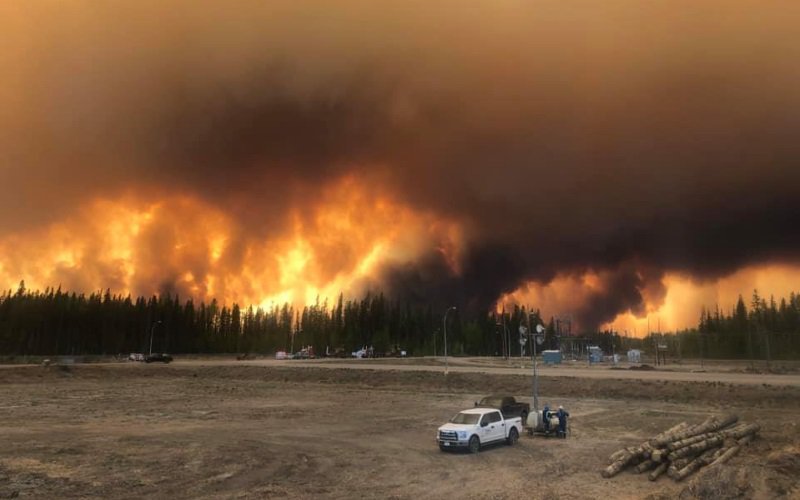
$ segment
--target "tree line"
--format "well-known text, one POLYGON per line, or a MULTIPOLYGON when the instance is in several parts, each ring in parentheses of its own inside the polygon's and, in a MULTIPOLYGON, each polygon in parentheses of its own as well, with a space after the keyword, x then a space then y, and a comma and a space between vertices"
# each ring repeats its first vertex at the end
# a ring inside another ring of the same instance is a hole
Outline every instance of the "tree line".
POLYGON ((669 333, 654 332, 641 339, 626 338, 611 330, 601 332, 595 337, 599 346, 607 353, 614 349, 618 352, 631 348, 638 348, 650 353, 655 352, 657 345, 666 346, 665 354, 671 358, 726 359, 777 360, 800 359, 800 294, 793 292, 787 297, 776 300, 772 295, 768 300, 755 289, 748 305, 741 295, 730 310, 726 311, 716 307, 712 309, 702 309, 697 327, 669 333))
MULTIPOLYGON (((206 304, 168 294, 146 297, 113 294, 109 291, 81 294, 49 288, 43 291, 29 291, 22 282, 16 291, 10 290, 0 294, 0 355, 64 355, 111 354, 149 351, 151 343, 153 352, 190 353, 272 353, 312 345, 317 355, 336 350, 349 352, 371 345, 376 353, 385 353, 399 347, 413 355, 442 355, 444 350, 443 310, 434 306, 394 300, 381 293, 368 293, 360 299, 345 300, 342 295, 330 303, 326 299, 300 309, 287 304, 266 308, 220 305, 215 299, 206 304)), ((607 353, 637 347, 649 351, 657 342, 667 342, 671 350, 688 357, 729 358, 800 358, 800 296, 794 293, 779 301, 761 298, 756 291, 748 308, 741 297, 730 312, 703 310, 698 327, 667 335, 655 334, 643 339, 627 339, 612 331, 591 332, 579 335, 584 344, 599 345, 607 353)), ((454 309, 447 316, 447 348, 450 355, 521 355, 519 327, 540 324, 546 325, 542 349, 558 349, 567 343, 563 330, 554 318, 544 321, 538 310, 526 311, 524 307, 515 306, 506 312, 454 309)))
MULTIPOLYGON (((237 304, 221 305, 215 300, 205 303, 166 294, 158 296, 133 298, 128 295, 116 295, 107 290, 86 295, 49 288, 44 291, 30 291, 22 281, 16 291, 8 291, 0 295, 0 355, 54 355, 113 354, 150 351, 151 342, 153 352, 189 353, 273 353, 279 350, 298 350, 304 346, 313 346, 317 354, 339 349, 348 353, 370 345, 375 352, 384 353, 395 347, 420 355, 443 354, 444 328, 441 312, 432 307, 392 300, 380 293, 368 293, 359 300, 347 300, 341 295, 332 304, 325 300, 299 309, 287 304, 266 309, 253 307, 243 308, 237 304)), ((501 352, 499 335, 486 335, 495 328, 497 314, 484 314, 468 319, 457 310, 448 315, 447 338, 449 354, 489 355, 501 352)))

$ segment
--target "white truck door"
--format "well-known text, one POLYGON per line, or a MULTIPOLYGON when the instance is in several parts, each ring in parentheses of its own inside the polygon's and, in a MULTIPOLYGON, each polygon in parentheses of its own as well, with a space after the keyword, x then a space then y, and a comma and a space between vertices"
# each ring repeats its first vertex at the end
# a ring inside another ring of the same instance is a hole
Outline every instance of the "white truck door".
POLYGON ((481 418, 479 429, 480 429, 480 435, 479 435, 481 443, 486 443, 490 442, 494 440, 494 430, 493 425, 490 417, 491 413, 486 413, 481 418))
POLYGON ((505 440, 508 431, 507 427, 508 425, 505 421, 501 412, 498 412, 494 415, 497 420, 495 424, 498 429, 497 436, 497 440, 505 440))
POLYGON ((505 439, 505 423, 500 412, 496 411, 488 414, 484 417, 488 417, 489 421, 488 430, 489 428, 489 440, 494 441, 505 439))

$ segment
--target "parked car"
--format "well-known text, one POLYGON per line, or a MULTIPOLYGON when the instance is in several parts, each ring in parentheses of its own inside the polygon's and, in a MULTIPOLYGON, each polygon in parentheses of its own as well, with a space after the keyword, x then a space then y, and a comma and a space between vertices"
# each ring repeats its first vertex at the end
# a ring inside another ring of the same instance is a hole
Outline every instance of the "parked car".
POLYGON ((465 448, 472 453, 477 453, 485 444, 500 442, 512 445, 517 441, 522 430, 522 421, 520 417, 504 418, 500 411, 492 408, 472 408, 458 413, 446 424, 438 428, 436 441, 441 451, 446 451, 452 449, 465 448))
POLYGON ((493 408, 500 410, 505 417, 520 416, 524 425, 527 421, 527 417, 530 411, 530 405, 527 403, 519 402, 512 396, 493 395, 485 397, 475 404, 476 407, 493 408))
POLYGON ((127 358, 131 361, 134 361, 141 362, 145 361, 145 355, 141 353, 130 353, 129 357, 127 358))
POLYGON ((315 359, 315 355, 314 350, 312 345, 307 347, 303 348, 299 351, 292 354, 290 359, 315 359))
POLYGON ((158 362, 169 363, 174 360, 169 354, 161 353, 153 353, 146 356, 144 360, 146 363, 158 362))

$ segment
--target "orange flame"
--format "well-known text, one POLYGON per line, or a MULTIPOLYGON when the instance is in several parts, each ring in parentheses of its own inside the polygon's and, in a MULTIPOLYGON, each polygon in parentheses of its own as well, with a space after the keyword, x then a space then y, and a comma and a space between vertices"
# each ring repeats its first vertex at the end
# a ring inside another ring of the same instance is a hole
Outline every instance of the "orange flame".
POLYGON ((326 190, 319 201, 302 212, 297 208, 287 213, 289 232, 257 238, 248 235, 240 224, 225 211, 189 195, 154 201, 143 200, 132 196, 114 200, 96 199, 64 221, 0 238, 0 282, 12 288, 22 279, 30 289, 58 286, 71 290, 88 291, 110 288, 114 293, 145 295, 158 293, 166 289, 201 300, 216 298, 221 301, 266 307, 288 303, 299 306, 337 297, 339 293, 358 294, 373 283, 382 265, 412 261, 425 251, 437 248, 446 254, 456 268, 462 239, 459 225, 406 207, 387 196, 367 189, 353 178, 345 178, 326 190))

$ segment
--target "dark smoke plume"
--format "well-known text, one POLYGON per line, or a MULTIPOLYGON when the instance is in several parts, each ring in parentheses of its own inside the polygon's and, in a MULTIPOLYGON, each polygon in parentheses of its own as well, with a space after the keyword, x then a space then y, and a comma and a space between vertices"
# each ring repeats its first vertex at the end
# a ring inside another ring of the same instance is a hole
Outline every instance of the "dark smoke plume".
POLYGON ((231 213, 252 238, 282 231, 289 209, 310 203, 324 187, 343 175, 354 175, 416 208, 461 222, 468 238, 457 274, 434 248, 418 261, 381 270, 380 281, 393 292, 423 301, 463 303, 483 307, 527 281, 546 283, 558 275, 577 275, 592 270, 604 277, 603 287, 576 307, 582 327, 591 328, 624 311, 642 312, 644 289, 658 290, 664 272, 684 272, 702 280, 722 276, 748 264, 797 260, 800 250, 800 167, 800 93, 796 5, 714 0, 707 2, 512 2, 404 2, 393 5, 348 1, 323 6, 317 2, 238 2, 234 9, 217 2, 20 3, 0 18, 8 39, 0 50, 0 69, 7 78, 0 94, 0 163, 4 179, 0 192, 0 231, 12 231, 58 219, 84 198, 135 191, 166 196, 187 192, 231 213))

